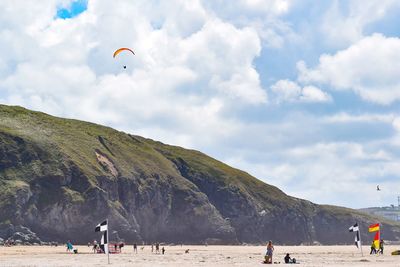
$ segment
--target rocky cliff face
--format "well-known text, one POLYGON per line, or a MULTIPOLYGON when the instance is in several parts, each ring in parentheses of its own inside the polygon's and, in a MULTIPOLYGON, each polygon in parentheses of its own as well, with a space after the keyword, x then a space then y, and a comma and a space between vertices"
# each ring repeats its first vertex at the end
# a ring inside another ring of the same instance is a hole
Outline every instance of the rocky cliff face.
MULTIPOLYGON (((262 182, 244 172, 230 167, 199 152, 167 145, 137 136, 133 136, 105 127, 79 121, 62 119, 20 108, 0 105, 0 238, 6 239, 15 234, 11 229, 26 229, 25 233, 37 242, 39 238, 43 241, 63 241, 70 239, 77 243, 85 243, 98 237, 94 232, 95 225, 106 218, 110 219, 110 239, 122 238, 128 241, 187 243, 260 243, 270 239, 282 244, 320 243, 325 244, 352 243, 353 236, 346 231, 357 220, 365 230, 369 223, 374 223, 377 219, 351 209, 316 205, 310 202, 288 196, 278 189, 262 182)), ((400 239, 399 224, 384 222, 385 235, 387 239, 400 239)), ((363 237, 368 239, 366 232, 363 237)))

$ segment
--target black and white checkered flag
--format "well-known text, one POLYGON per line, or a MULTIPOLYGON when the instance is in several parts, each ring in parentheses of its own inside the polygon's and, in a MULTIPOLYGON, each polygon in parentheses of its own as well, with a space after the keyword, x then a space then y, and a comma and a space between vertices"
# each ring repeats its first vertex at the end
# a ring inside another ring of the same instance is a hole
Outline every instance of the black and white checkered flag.
POLYGON ((100 243, 100 247, 104 253, 108 254, 109 253, 108 248, 108 225, 107 220, 106 220, 96 226, 95 231, 96 232, 102 232, 101 242, 100 243))
POLYGON ((108 230, 107 220, 105 221, 104 221, 96 226, 95 231, 96 232, 103 232, 108 230))
POLYGON ((358 249, 361 245, 360 237, 360 233, 359 228, 357 223, 355 224, 349 228, 349 232, 354 232, 356 233, 355 238, 355 244, 357 247, 358 249))

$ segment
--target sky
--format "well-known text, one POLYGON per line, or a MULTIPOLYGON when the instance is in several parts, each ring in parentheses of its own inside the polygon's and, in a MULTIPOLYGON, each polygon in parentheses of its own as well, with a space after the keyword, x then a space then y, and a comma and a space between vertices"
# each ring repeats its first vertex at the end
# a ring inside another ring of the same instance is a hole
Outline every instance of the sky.
POLYGON ((395 204, 400 193, 400 29, 400 2, 396 0, 313 1, 309 0, 172 0, 168 1, 150 0, 78 0, 18 0, 0 2, 0 104, 21 106, 58 116, 83 120, 110 126, 118 130, 201 151, 232 166, 243 170, 267 183, 278 187, 289 195, 309 200, 319 204, 329 204, 357 208, 395 204), (136 54, 123 53, 113 59, 112 54, 118 47, 130 47, 136 54), (376 191, 378 183, 382 191, 376 191))

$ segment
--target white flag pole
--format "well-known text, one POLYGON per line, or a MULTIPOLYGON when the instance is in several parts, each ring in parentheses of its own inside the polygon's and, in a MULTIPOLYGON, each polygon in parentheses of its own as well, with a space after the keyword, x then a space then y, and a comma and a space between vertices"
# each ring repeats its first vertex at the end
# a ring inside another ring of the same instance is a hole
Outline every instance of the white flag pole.
MULTIPOLYGON (((359 228, 359 232, 358 232, 360 240, 360 245, 362 257, 363 257, 362 243, 361 238, 361 234, 360 225, 357 227, 359 228)), ((357 224, 358 226, 358 223, 357 224)))
MULTIPOLYGON (((379 246, 378 251, 380 251, 381 242, 382 236, 381 237, 382 229, 382 225, 383 224, 379 223, 379 246)), ((382 253, 383 255, 383 252, 382 253)))
POLYGON ((107 250, 108 264, 110 264, 109 251, 109 234, 108 236, 109 228, 108 219, 106 219, 107 227, 107 245, 106 243, 107 247, 107 250))

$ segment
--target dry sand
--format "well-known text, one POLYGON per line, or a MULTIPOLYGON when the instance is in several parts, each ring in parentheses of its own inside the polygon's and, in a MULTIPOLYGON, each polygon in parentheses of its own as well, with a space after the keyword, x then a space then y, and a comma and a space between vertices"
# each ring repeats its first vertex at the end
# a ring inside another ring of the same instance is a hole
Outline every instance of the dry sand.
MULTIPOLYGON (((93 254, 88 246, 77 246, 79 254, 66 253, 64 246, 53 247, 45 246, 26 246, 0 247, 0 266, 82 266, 146 266, 150 267, 163 266, 216 266, 220 267, 227 266, 270 266, 262 264, 265 247, 257 246, 165 246, 166 251, 165 255, 151 253, 151 249, 148 245, 142 250, 138 248, 138 254, 133 254, 133 246, 124 246, 122 254, 110 254, 110 265, 107 264, 107 256, 103 254, 93 254), (184 254, 185 249, 189 249, 189 254, 184 254)), ((274 261, 283 264, 283 257, 287 251, 301 263, 295 266, 400 266, 400 256, 390 256, 391 251, 400 249, 400 246, 385 246, 385 255, 370 255, 368 246, 363 247, 364 253, 363 258, 355 246, 275 246, 274 261)))

